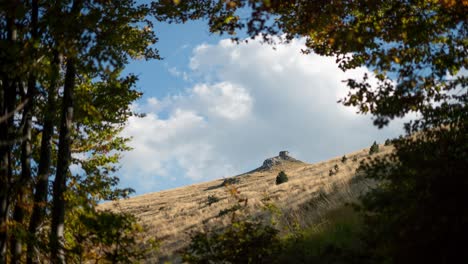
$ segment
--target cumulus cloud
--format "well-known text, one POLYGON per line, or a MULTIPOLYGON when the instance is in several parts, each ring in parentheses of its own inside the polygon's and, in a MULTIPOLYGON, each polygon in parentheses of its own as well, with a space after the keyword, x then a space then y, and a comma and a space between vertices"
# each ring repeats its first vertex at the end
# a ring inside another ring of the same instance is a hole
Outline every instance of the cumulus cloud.
POLYGON ((369 146, 373 141, 395 136, 401 133, 401 123, 380 131, 373 126, 370 117, 356 115, 354 109, 345 107, 336 102, 348 92, 342 80, 352 77, 360 78, 367 70, 363 68, 344 73, 336 66, 334 58, 315 55, 304 55, 300 51, 304 46, 303 40, 294 40, 289 44, 277 46, 275 50, 256 41, 237 45, 228 40, 223 40, 215 45, 200 45, 194 49, 190 62, 190 78, 197 81, 185 92, 160 98, 151 98, 135 107, 148 114, 145 118, 131 118, 123 135, 134 137, 130 145, 135 149, 124 155, 122 172, 124 179, 130 175, 137 175, 135 186, 140 192, 145 192, 242 173, 260 165, 263 159, 276 155, 281 150, 289 150, 293 156, 307 162, 316 162, 369 146), (176 180, 173 185, 166 184, 169 179, 176 180))

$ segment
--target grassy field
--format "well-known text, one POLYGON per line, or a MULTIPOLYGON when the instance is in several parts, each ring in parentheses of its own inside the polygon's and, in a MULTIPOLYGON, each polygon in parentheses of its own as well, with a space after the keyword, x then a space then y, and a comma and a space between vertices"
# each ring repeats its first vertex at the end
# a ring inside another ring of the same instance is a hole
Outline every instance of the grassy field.
MULTIPOLYGON (((238 182, 223 187, 224 178, 217 180, 139 196, 117 202, 101 204, 101 208, 134 213, 146 230, 147 238, 158 238, 161 242, 161 250, 148 256, 147 262, 151 263, 168 261, 179 262, 179 252, 189 244, 191 232, 209 230, 228 225, 231 221, 229 214, 219 217, 220 211, 228 209, 238 204, 232 192, 246 201, 246 215, 270 217, 264 205, 273 204, 281 212, 277 220, 280 230, 291 230, 298 227, 309 235, 311 244, 319 234, 331 233, 317 231, 319 227, 323 228, 331 223, 327 219, 332 219, 333 214, 352 214, 342 206, 347 202, 355 201, 359 194, 366 190, 371 182, 356 179, 356 169, 361 161, 369 157, 369 148, 346 154, 347 159, 344 163, 341 156, 320 163, 310 164, 304 162, 284 161, 268 170, 257 171, 236 176, 238 182), (280 171, 285 171, 289 178, 288 182, 279 185, 275 185, 275 179, 280 171), (334 175, 330 176, 330 170, 334 171, 337 164, 339 169, 334 175)), ((373 156, 386 154, 392 151, 391 147, 381 145, 379 153, 373 156)), ((343 235, 342 231, 337 231, 336 236, 343 235)), ((344 217, 352 220, 352 217, 344 217)))

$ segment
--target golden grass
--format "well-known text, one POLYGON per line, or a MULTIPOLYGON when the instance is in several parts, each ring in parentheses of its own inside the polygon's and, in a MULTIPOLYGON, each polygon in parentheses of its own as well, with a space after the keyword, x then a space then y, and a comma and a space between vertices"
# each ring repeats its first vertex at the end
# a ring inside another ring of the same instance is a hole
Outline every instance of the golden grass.
MULTIPOLYGON (((265 200, 276 205, 283 212, 281 224, 287 228, 292 224, 307 226, 320 217, 323 212, 343 205, 343 201, 349 201, 357 198, 359 194, 366 189, 366 183, 354 184, 350 183, 361 160, 368 158, 368 148, 345 155, 349 158, 345 163, 341 163, 341 157, 337 157, 324 162, 313 164, 286 161, 269 171, 253 172, 237 176, 241 181, 235 185, 241 196, 248 199, 247 213, 261 215, 265 200), (290 181, 279 185, 275 185, 275 179, 280 170, 285 171, 290 181), (329 176, 329 170, 333 168, 337 163, 340 169, 336 175, 329 176), (320 199, 320 194, 326 194, 326 200, 320 199)), ((217 217, 220 211, 237 203, 229 193, 226 188, 221 186, 223 179, 138 196, 116 202, 105 203, 99 206, 102 209, 121 210, 135 215, 146 229, 146 237, 157 238, 161 240, 160 252, 148 256, 147 263, 161 263, 167 259, 179 263, 178 252, 189 244, 191 232, 210 229, 216 227, 224 226, 230 223, 230 216, 217 217), (209 206, 207 202, 209 194, 218 197, 220 201, 209 206)), ((380 145, 380 152, 374 156, 386 154, 392 151, 392 147, 380 145)))

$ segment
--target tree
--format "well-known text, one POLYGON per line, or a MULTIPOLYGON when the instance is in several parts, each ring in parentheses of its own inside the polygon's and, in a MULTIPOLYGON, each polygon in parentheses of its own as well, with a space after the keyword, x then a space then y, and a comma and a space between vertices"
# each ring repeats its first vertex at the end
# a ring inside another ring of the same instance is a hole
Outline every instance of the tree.
MULTIPOLYGON (((118 182, 116 174, 120 152, 127 150, 126 140, 118 136, 126 121, 133 113, 128 106, 142 94, 133 89, 137 77, 132 75, 122 76, 122 71, 130 58, 159 59, 158 53, 151 46, 156 40, 147 16, 150 9, 145 5, 138 5, 129 0, 109 1, 65 0, 52 3, 33 0, 29 1, 11 1, 0 4, 0 101, 0 264, 8 260, 14 263, 22 262, 33 263, 45 258, 54 263, 64 263, 71 253, 65 234, 71 236, 83 230, 73 229, 81 218, 75 216, 104 216, 96 210, 98 200, 126 197, 131 190, 115 188, 118 182), (82 172, 71 172, 69 167, 73 164, 81 168, 82 172), (48 192, 50 178, 54 181, 52 194, 48 192), (27 243, 27 252, 22 252, 27 243)), ((122 225, 116 229, 124 232, 130 225, 122 225)), ((127 217, 129 223, 135 223, 135 219, 127 217)), ((106 230, 94 230, 98 233, 106 230)), ((112 243, 119 241, 106 241, 112 243)))
POLYGON ((468 9, 468 3, 461 1, 371 1, 367 0, 355 1, 344 0, 329 2, 316 0, 308 1, 212 1, 185 1, 175 4, 171 1, 152 2, 154 16, 161 21, 184 22, 190 19, 207 19, 211 31, 234 35, 240 31, 244 31, 252 38, 260 36, 269 43, 286 42, 295 37, 306 37, 305 53, 314 52, 320 55, 335 56, 339 66, 344 70, 365 66, 374 71, 377 85, 371 85, 370 76, 364 75, 361 80, 352 79, 346 80, 351 92, 342 101, 345 105, 356 106, 361 113, 370 113, 374 115, 376 125, 382 127, 394 118, 403 116, 410 112, 418 112, 432 109, 435 103, 449 103, 460 102, 461 96, 449 93, 467 85, 467 76, 457 74, 466 64, 467 49, 465 49, 467 31, 465 14, 468 9))
POLYGON ((233 35, 243 30, 251 37, 261 36, 268 43, 286 42, 295 37, 306 37, 305 53, 314 52, 319 55, 334 56, 340 68, 346 70, 364 66, 373 71, 359 79, 348 79, 349 95, 341 100, 344 105, 357 107, 360 113, 373 114, 375 126, 383 127, 393 119, 403 117, 412 112, 419 113, 418 117, 405 124, 407 136, 391 141, 396 151, 388 157, 377 158, 361 168, 369 178, 379 181, 375 189, 363 197, 361 210, 366 217, 369 248, 377 248, 371 253, 390 263, 449 263, 468 259, 462 245, 466 244, 468 209, 458 201, 464 200, 463 190, 468 188, 467 178, 463 176, 467 169, 467 123, 468 79, 466 75, 468 51, 468 29, 466 15, 468 8, 466 1, 370 1, 366 0, 356 1, 214 1, 185 1, 175 5, 169 1, 160 1, 152 5, 156 17, 162 21, 183 22, 189 19, 207 18, 212 32, 227 33, 233 35))
POLYGON ((379 152, 379 146, 374 140, 374 142, 371 146, 369 150, 369 155, 372 155, 379 152))
POLYGON ((192 263, 209 263, 213 262, 218 263, 272 263, 274 257, 281 248, 280 240, 278 235, 279 231, 271 226, 262 223, 258 221, 245 221, 235 221, 224 230, 216 231, 209 233, 196 233, 192 235, 191 243, 185 251, 183 256, 183 260, 192 263))
POLYGON ((384 143, 385 146, 390 146, 391 144, 391 140, 390 139, 386 139, 384 143))
POLYGON ((288 177, 284 171, 280 171, 277 176, 276 179, 276 185, 278 185, 284 183, 288 181, 288 177))

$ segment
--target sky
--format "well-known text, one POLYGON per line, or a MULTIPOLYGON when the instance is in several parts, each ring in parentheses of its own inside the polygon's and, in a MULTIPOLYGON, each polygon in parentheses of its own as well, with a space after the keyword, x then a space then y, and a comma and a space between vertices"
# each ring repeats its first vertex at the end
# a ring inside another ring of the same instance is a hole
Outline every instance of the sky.
POLYGON ((180 25, 156 24, 154 29, 160 40, 156 45, 164 61, 132 61, 126 70, 139 76, 137 87, 145 95, 131 107, 138 112, 147 114, 144 118, 132 117, 123 132, 123 136, 132 137, 130 145, 134 149, 123 154, 120 172, 121 186, 135 189, 137 195, 237 175, 259 167, 264 159, 278 155, 279 151, 288 150, 293 157, 311 163, 322 161, 370 146, 375 141, 382 143, 386 139, 402 134, 402 121, 393 121, 390 126, 380 130, 373 125, 371 117, 356 114, 356 110, 337 103, 348 91, 342 80, 352 77, 360 78, 368 69, 362 68, 344 73, 336 66, 334 57, 321 57, 314 54, 304 55, 300 51, 304 46, 304 39, 296 39, 289 44, 272 47, 256 41, 240 44, 232 43, 227 36, 210 35, 205 23, 201 21, 180 25))

